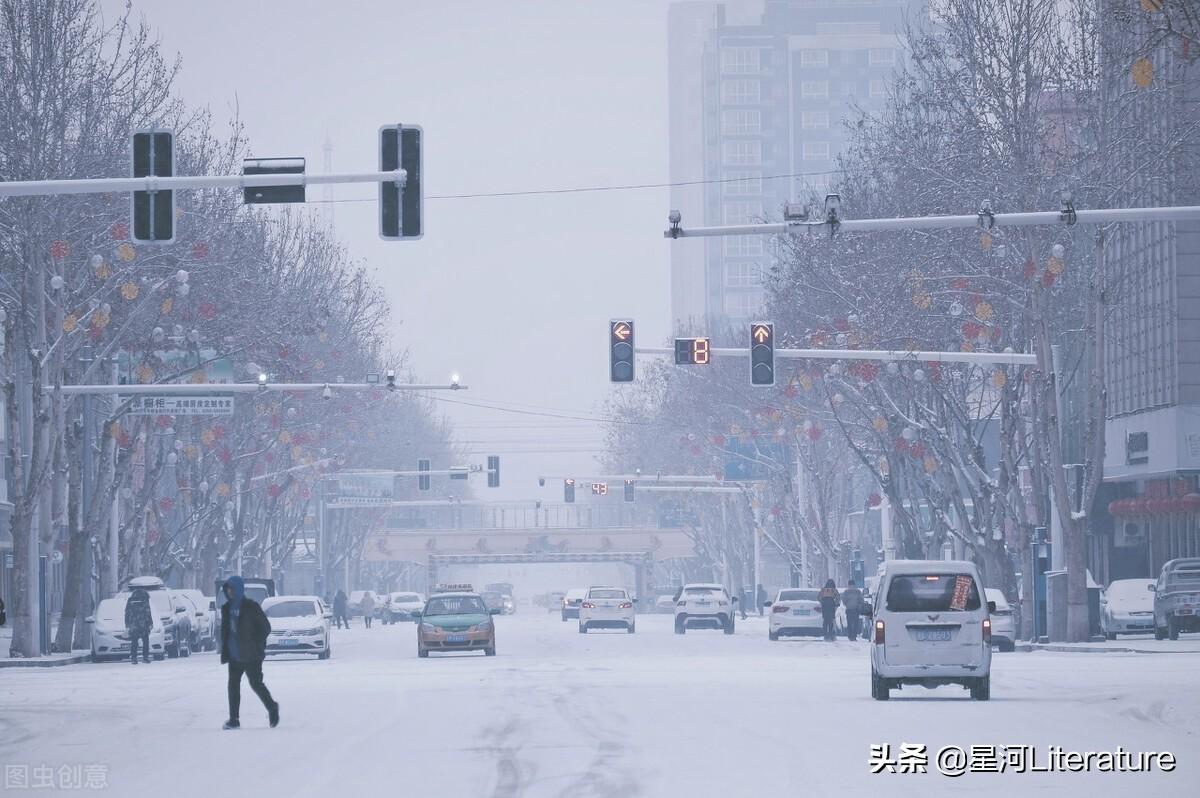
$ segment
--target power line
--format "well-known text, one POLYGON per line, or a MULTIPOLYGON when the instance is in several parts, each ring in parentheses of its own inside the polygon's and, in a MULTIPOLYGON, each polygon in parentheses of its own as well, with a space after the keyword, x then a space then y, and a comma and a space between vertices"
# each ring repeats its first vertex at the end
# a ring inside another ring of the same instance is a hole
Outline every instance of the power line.
POLYGON ((518 409, 454 399, 430 395, 429 398, 436 401, 473 407, 492 410, 499 412, 550 418, 569 419, 592 422, 600 424, 621 424, 643 426, 650 424, 651 422, 599 417, 590 417, 578 415, 569 415, 551 412, 518 409))

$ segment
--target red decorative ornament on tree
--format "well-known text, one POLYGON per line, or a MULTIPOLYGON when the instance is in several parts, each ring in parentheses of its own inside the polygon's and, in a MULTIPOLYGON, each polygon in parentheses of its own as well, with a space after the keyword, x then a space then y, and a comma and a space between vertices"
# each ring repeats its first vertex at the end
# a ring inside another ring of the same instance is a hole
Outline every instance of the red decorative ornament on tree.
POLYGON ((1056 277, 1053 272, 1047 270, 1042 277, 1042 283, 1044 288, 1048 289, 1052 287, 1055 281, 1056 277))
POLYGON ((868 500, 868 505, 871 507, 878 507, 882 502, 882 497, 877 493, 874 492, 869 495, 868 500))
POLYGON ((965 278, 960 277, 953 280, 951 284, 952 288, 956 290, 967 290, 969 287, 969 281, 965 278))
POLYGON ((199 304, 197 308, 197 314, 200 319, 207 321, 215 319, 218 313, 218 308, 213 302, 206 301, 199 304))
POLYGON ((816 424, 813 424, 807 428, 806 433, 809 439, 813 441, 819 440, 823 434, 822 428, 816 424))
POLYGON ((70 248, 68 242, 61 240, 57 240, 51 243, 49 250, 51 257, 56 260, 62 260, 68 257, 70 253, 70 248))
POLYGON ((191 252, 193 259, 202 260, 207 258, 210 252, 210 249, 208 244, 204 242, 198 242, 193 245, 191 252))
POLYGON ((160 512, 164 514, 170 513, 174 507, 174 501, 169 497, 161 497, 158 503, 160 512))
POLYGON ((270 498, 277 498, 282 492, 282 488, 280 485, 272 483, 267 487, 267 493, 270 498))
POLYGON ((1032 279, 1035 275, 1037 270, 1035 262, 1031 256, 1025 263, 1023 268, 1023 272, 1025 279, 1032 279))
POLYGON ((110 230, 110 236, 113 241, 123 241, 129 239, 129 229, 127 224, 123 222, 118 222, 111 225, 110 230))

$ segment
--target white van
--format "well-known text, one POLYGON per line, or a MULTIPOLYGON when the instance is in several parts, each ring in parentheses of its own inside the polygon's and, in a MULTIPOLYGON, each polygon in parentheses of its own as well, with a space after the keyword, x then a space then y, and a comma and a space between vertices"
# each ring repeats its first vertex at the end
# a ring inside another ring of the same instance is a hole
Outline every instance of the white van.
POLYGON ((957 683, 970 690, 971 698, 987 701, 990 697, 991 637, 990 602, 986 602, 979 574, 974 564, 965 561, 897 560, 887 562, 880 578, 873 608, 872 697, 878 700, 888 700, 891 689, 914 683, 928 688, 957 683))

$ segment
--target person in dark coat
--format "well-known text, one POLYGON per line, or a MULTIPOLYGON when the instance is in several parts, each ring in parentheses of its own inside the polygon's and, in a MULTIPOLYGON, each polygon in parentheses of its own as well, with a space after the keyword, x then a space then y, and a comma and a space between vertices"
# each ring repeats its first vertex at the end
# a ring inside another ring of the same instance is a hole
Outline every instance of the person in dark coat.
POLYGON ((141 644, 145 664, 151 662, 149 636, 153 626, 153 616, 148 592, 143 588, 134 588, 126 604, 125 611, 125 627, 130 640, 131 663, 137 665, 139 641, 141 644))
POLYGON ((847 634, 848 640, 853 641, 858 638, 861 627, 861 614, 863 607, 863 596, 861 591, 857 588, 854 580, 850 580, 846 589, 841 592, 841 602, 845 609, 847 625, 847 634))
POLYGON ((244 673, 250 685, 267 710, 270 727, 277 727, 279 720, 279 704, 272 697, 263 680, 263 666, 266 642, 271 630, 269 621, 258 603, 245 596, 243 579, 237 575, 229 577, 222 588, 227 600, 221 610, 221 664, 228 664, 228 689, 229 719, 223 724, 224 729, 239 729, 240 693, 241 678, 244 673))
POLYGON ((827 642, 835 640, 835 628, 836 610, 840 602, 840 598, 833 579, 828 579, 825 585, 818 594, 822 614, 824 638, 827 642))
POLYGON ((348 598, 346 594, 343 590, 339 589, 336 594, 333 601, 333 611, 335 620, 340 630, 345 622, 345 628, 350 629, 350 622, 347 614, 348 610, 348 598))
POLYGON ((756 604, 758 609, 758 613, 760 617, 764 614, 764 607, 769 598, 768 594, 761 583, 757 585, 756 594, 756 604))

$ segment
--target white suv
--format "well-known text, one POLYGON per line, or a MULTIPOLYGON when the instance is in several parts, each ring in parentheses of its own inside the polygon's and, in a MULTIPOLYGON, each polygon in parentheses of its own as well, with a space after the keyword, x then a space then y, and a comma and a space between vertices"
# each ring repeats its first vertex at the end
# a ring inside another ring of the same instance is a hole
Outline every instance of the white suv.
POLYGON ((685 584, 676 600, 675 613, 675 634, 684 634, 688 627, 697 627, 721 629, 727 634, 732 635, 735 628, 734 623, 735 599, 731 598, 724 586, 719 584, 685 584))
POLYGON ((990 672, 992 652, 992 632, 989 610, 995 606, 986 599, 975 564, 964 561, 899 560, 886 562, 873 608, 873 642, 871 653, 872 698, 887 701, 891 689, 914 683, 929 688, 942 685, 957 684, 969 689, 973 699, 982 700, 990 699, 990 672))
POLYGON ((590 587, 579 606, 579 633, 583 634, 594 628, 622 628, 631 634, 635 633, 635 618, 634 601, 623 587, 590 587))

